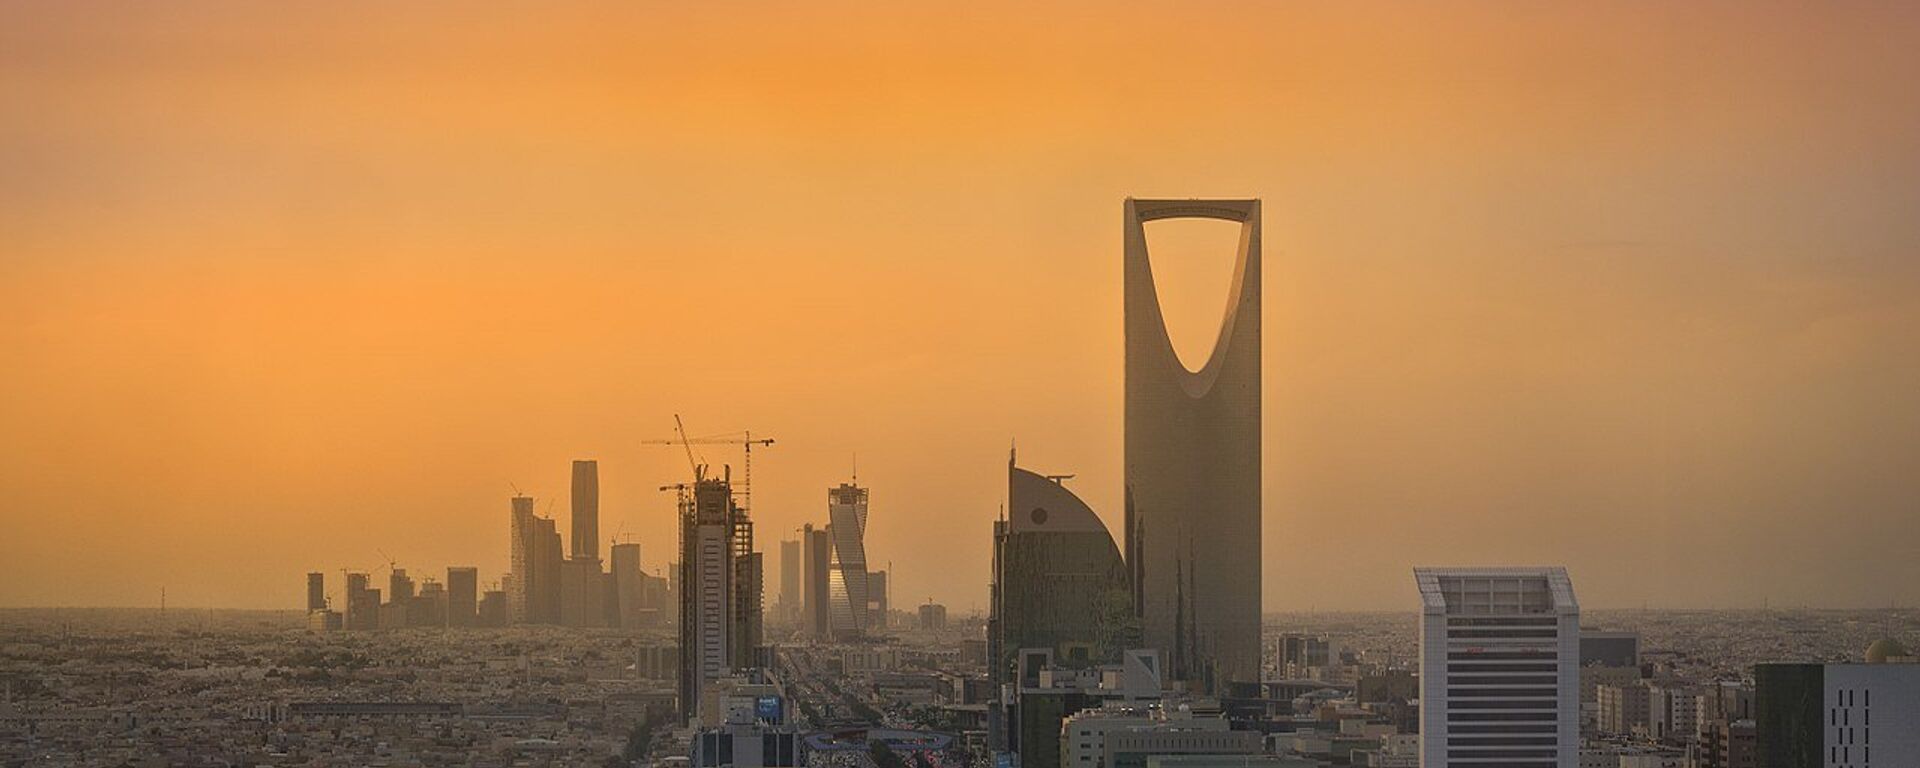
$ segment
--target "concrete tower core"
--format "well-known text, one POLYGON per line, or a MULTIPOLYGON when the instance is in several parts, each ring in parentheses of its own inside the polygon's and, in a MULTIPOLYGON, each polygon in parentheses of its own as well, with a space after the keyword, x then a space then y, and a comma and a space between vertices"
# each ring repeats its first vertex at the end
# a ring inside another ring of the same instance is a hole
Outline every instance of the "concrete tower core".
POLYGON ((1124 202, 1125 444, 1125 539, 1136 604, 1147 646, 1164 652, 1169 676, 1208 693, 1223 691, 1227 682, 1259 680, 1261 588, 1261 341, 1260 204, 1259 200, 1128 200, 1124 202), (1211 218, 1241 223, 1240 243, 1223 322, 1211 354, 1199 371, 1188 370, 1179 359, 1166 329, 1145 237, 1144 222, 1171 218, 1211 218))

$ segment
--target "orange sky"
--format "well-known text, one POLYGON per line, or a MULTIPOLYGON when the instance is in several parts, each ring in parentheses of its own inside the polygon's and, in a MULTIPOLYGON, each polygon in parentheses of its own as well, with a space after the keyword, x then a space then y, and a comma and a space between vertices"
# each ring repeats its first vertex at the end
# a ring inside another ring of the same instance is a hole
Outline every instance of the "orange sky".
MULTIPOLYGON (((297 607, 306 569, 375 568, 384 551, 415 570, 476 563, 489 582, 505 567, 509 482, 564 508, 569 459, 601 459, 604 532, 635 535, 651 571, 674 547, 669 497, 652 489, 686 474, 682 456, 638 441, 667 435, 678 411, 696 433, 750 428, 780 440, 755 466, 762 549, 803 521, 825 522, 824 487, 845 478, 854 451, 874 499, 869 558, 894 566, 895 603, 980 608, 1008 441, 1035 470, 1079 474, 1070 485, 1113 523, 1120 517, 1120 200, 1125 196, 1261 196, 1266 218, 1266 603, 1270 609, 1411 608, 1413 564, 1564 562, 1589 607, 1912 603, 1920 598, 1920 355, 1920 8, 1901 4, 1620 3, 1594 14, 1565 4, 1133 3, 601 7, 69 2, 0 4, 0 491, 0 605, 156 604, 297 607)), ((1207 225, 1169 223, 1150 233, 1182 337, 1204 337, 1224 294, 1228 241, 1207 225)))

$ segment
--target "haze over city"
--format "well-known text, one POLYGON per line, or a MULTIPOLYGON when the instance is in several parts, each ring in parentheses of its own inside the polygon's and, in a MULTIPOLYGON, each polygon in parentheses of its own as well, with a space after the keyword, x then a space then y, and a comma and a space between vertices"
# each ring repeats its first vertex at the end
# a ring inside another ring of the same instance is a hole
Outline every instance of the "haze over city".
MULTIPOLYGON (((491 578, 506 569, 506 501, 518 487, 565 520, 570 459, 599 460, 602 538, 631 534, 657 567, 675 546, 674 496, 655 490, 688 475, 679 449, 640 443, 671 436, 676 412, 694 435, 748 429, 780 441, 754 456, 754 516, 766 546, 825 514, 825 489, 853 474, 872 490, 869 565, 889 568, 895 602, 985 611, 991 524, 1005 498, 1007 449, 1017 441, 1022 466, 1057 474, 1117 532, 1122 514, 1121 204, 1126 197, 1260 198, 1264 213, 1264 608, 1411 611, 1410 566, 1458 563, 1565 564, 1588 607, 1912 606, 1919 582, 1920 394, 1920 95, 1900 73, 1920 71, 1920 7, 1625 3, 1604 16, 1566 6, 1231 4, 1206 12, 1130 3, 891 8, 789 6, 508 10, 182 3, 127 8, 79 2, 0 5, 0 521, 0 606, 155 606, 277 608, 297 606, 304 572, 473 563, 491 578)), ((1149 223, 1154 268, 1184 360, 1199 361, 1219 321, 1237 228, 1218 222, 1149 223)), ((707 463, 739 465, 738 451, 707 446, 707 463)))

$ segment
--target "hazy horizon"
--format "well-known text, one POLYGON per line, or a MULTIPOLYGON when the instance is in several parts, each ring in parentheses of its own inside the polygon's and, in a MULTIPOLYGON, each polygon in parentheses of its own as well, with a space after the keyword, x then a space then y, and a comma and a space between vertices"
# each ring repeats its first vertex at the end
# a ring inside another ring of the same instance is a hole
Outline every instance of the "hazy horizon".
MULTIPOLYGON (((1413 610, 1415 564, 1566 564, 1583 607, 1879 607, 1920 603, 1920 220, 1919 6, 1741 3, 1574 5, 1216 4, 1204 11, 1121 2, 945 7, 578 7, 450 12, 364 3, 303 7, 201 1, 148 6, 0 3, 0 461, 0 606, 158 605, 298 609, 308 570, 384 572, 388 555, 418 576, 474 564, 490 584, 507 568, 508 499, 517 485, 566 528, 569 461, 599 460, 602 538, 632 535, 655 573, 675 549, 672 496, 655 489, 689 474, 681 451, 640 442, 671 436, 676 412, 694 435, 749 429, 779 442, 754 454, 754 504, 769 607, 778 595, 778 540, 826 517, 825 489, 858 473, 872 492, 869 567, 890 569, 896 608, 935 599, 959 614, 985 609, 991 533, 1014 441, 1023 467, 1058 474, 1118 532, 1121 509, 1121 200, 1126 197, 1261 197, 1265 216, 1264 593, 1266 611, 1413 610)), ((1183 352, 1208 344, 1229 264, 1218 226, 1153 224, 1154 262, 1183 352)), ((740 465, 738 450, 706 447, 707 463, 740 465)))

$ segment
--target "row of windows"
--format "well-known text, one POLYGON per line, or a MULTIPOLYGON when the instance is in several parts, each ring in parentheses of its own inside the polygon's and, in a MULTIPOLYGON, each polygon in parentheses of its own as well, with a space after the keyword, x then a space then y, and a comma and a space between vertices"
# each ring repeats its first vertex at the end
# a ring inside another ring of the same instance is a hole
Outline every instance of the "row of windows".
POLYGON ((1550 650, 1533 651, 1515 650, 1503 650, 1501 651, 1464 651, 1450 652, 1446 655, 1449 661, 1504 661, 1527 660, 1554 661, 1558 659, 1558 652, 1550 650))
MULTIPOLYGON (((1830 726, 1850 726, 1850 708, 1832 708, 1830 712, 1830 726)), ((1862 707, 1862 726, 1871 726, 1871 709, 1862 707)))
POLYGON ((1861 727, 1856 734, 1855 728, 1848 726, 1835 728, 1836 741, 1841 744, 1870 744, 1870 728, 1861 727))
POLYGON ((1447 672, 1558 672, 1558 664, 1516 663, 1467 663, 1451 663, 1447 665, 1447 672))
POLYGON ((1555 746, 1556 738, 1552 736, 1542 737, 1494 737, 1478 736, 1454 737, 1450 735, 1447 741, 1449 747, 1459 746, 1472 747, 1499 746, 1555 746))
POLYGON ((1446 635, 1450 638, 1531 638, 1549 639, 1557 637, 1557 629, 1449 629, 1446 635))
POLYGON ((1499 762, 1471 762, 1449 761, 1449 768, 1557 768, 1557 763, 1551 760, 1546 761, 1510 762, 1503 761, 1499 762))
POLYGON ((1501 685, 1556 686, 1558 678, 1552 675, 1495 675, 1473 676, 1449 675, 1447 679, 1447 685, 1501 685))
MULTIPOLYGON (((1851 763, 1851 748, 1847 746, 1830 746, 1830 762, 1837 763, 1851 763)), ((1861 756, 1862 767, 1871 763, 1870 747, 1863 746, 1861 756)))
POLYGON ((1534 688, 1447 688, 1448 698, 1457 699, 1465 698, 1546 697, 1557 697, 1558 691, 1551 686, 1534 688))
POLYGON ((1448 724, 1447 729, 1448 734, 1522 734, 1557 733, 1558 724, 1550 722, 1539 722, 1537 723, 1507 723, 1488 725, 1462 725, 1448 724))
POLYGON ((1468 626, 1556 626, 1558 619, 1554 616, 1536 616, 1532 617, 1450 617, 1447 622, 1449 627, 1468 626))
POLYGON ((1552 699, 1539 699, 1535 700, 1490 700, 1484 701, 1476 700, 1449 701, 1448 707, 1455 709, 1556 709, 1557 702, 1552 699))
POLYGON ((1448 711, 1447 720, 1451 729, 1452 723, 1461 722, 1504 722, 1551 721, 1557 720, 1557 713, 1552 711, 1544 712, 1517 712, 1497 713, 1448 711))
MULTIPOLYGON (((1451 765, 1457 766, 1461 764, 1451 762, 1452 758, 1553 758, 1557 756, 1557 750, 1459 750, 1449 749, 1447 753, 1451 765)), ((1512 765, 1505 763, 1499 763, 1498 765, 1512 765)))

